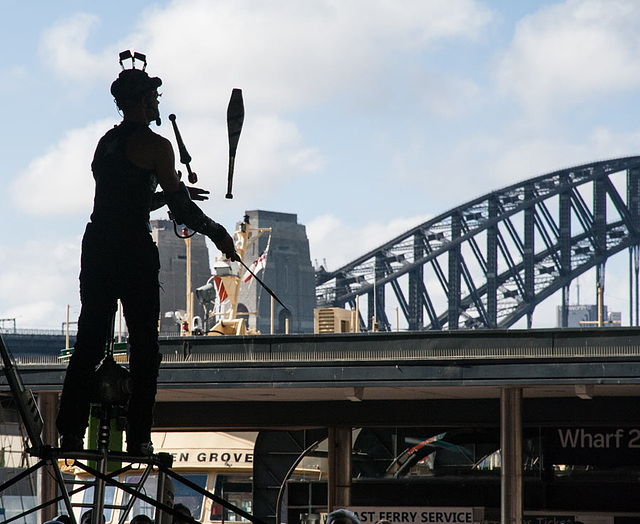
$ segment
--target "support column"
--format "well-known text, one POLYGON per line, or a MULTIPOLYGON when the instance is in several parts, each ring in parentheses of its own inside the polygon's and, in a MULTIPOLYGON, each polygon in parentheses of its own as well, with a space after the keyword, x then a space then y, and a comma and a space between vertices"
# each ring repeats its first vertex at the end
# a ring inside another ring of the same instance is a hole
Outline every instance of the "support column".
MULTIPOLYGON (((559 196, 559 229, 560 236, 559 240, 560 254, 560 274, 563 278, 567 276, 572 272, 571 253, 572 246, 571 241, 571 189, 568 188, 570 181, 567 175, 560 178, 560 185, 563 189, 559 196)), ((566 283, 562 288, 562 310, 561 327, 565 328, 568 327, 570 297, 570 283, 566 283)))
POLYGON ((352 432, 352 428, 330 427, 328 430, 328 511, 330 512, 336 509, 343 508, 351 505, 351 464, 352 432))
POLYGON ((522 401, 522 388, 503 388, 501 392, 501 496, 501 524, 522 524, 522 425, 521 405, 522 401))
MULTIPOLYGON (((629 323, 630 326, 638 326, 640 313, 639 294, 639 285, 640 253, 637 244, 629 248, 630 262, 630 297, 629 310, 630 314, 629 323)), ((626 202, 633 228, 637 231, 640 230, 640 169, 635 168, 627 171, 627 198, 626 202)))
MULTIPOLYGON (((459 329, 460 306, 461 300, 461 264, 462 256, 460 243, 456 247, 449 249, 448 256, 448 328, 450 331, 459 329)), ((457 212, 451 215, 451 240, 452 242, 462 235, 462 223, 460 214, 457 212)))
MULTIPOLYGON (((605 254, 607 249, 606 243, 607 241, 607 226, 606 222, 607 216, 607 196, 604 178, 594 179, 593 188, 593 199, 594 221, 592 228, 592 232, 596 241, 596 256, 605 254)), ((603 308, 598 310, 603 312, 604 306, 605 278, 605 267, 606 259, 596 265, 596 284, 601 293, 601 302, 598 303, 603 308)))
MULTIPOLYGON (((413 331, 422 329, 424 325, 423 313, 424 311, 424 300, 421 291, 424 286, 424 265, 419 265, 408 273, 409 302, 408 307, 409 312, 408 319, 408 330, 413 331)), ((413 257, 414 261, 422 259, 425 253, 423 236, 423 232, 421 231, 413 235, 413 257)))
MULTIPOLYGON (((42 435, 44 444, 53 446, 57 446, 57 431, 55 425, 55 420, 57 415, 58 403, 58 392, 43 392, 38 394, 39 408, 44 424, 42 435)), ((50 465, 41 468, 40 478, 39 505, 52 500, 57 497, 57 487, 55 479, 55 475, 50 465)), ((51 504, 40 511, 42 522, 53 520, 57 514, 57 508, 56 504, 51 504)))
POLYGON ((634 326, 640 326, 640 284, 639 280, 640 274, 640 249, 636 245, 634 248, 634 291, 635 295, 633 307, 635 311, 635 322, 634 326))
MULTIPOLYGON (((498 268, 498 223, 494 223, 487 228, 487 243, 486 247, 487 265, 487 272, 486 276, 487 282, 487 315, 490 328, 497 328, 497 296, 498 284, 497 280, 498 268)), ((498 218, 498 202, 496 196, 491 196, 488 201, 488 218, 490 222, 498 218)))
MULTIPOLYGON (((536 210, 534 204, 524 210, 524 251, 523 255, 524 273, 524 283, 525 293, 524 300, 527 305, 531 304, 535 302, 535 232, 536 210)), ((533 183, 527 183, 524 188, 525 202, 532 202, 535 197, 533 183)), ((532 329, 533 310, 529 309, 527 316, 527 329, 532 329)))

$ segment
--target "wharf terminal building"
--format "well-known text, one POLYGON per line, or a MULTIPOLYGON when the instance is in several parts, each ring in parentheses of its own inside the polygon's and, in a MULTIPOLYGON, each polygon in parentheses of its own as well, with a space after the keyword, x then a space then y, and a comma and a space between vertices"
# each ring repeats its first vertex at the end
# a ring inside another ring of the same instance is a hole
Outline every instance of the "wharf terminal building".
MULTIPOLYGON (((639 328, 612 328, 430 332, 387 332, 163 338, 160 345, 164 356, 160 369, 154 431, 181 432, 258 432, 252 457, 253 475, 239 479, 227 493, 252 493, 250 512, 265 523, 300 522, 338 507, 351 507, 365 515, 397 514, 407 522, 529 522, 534 524, 568 522, 625 524, 640 522, 640 387, 639 328), (324 466, 303 478, 290 476, 302 456, 312 457, 324 466)), ((35 392, 51 443, 56 444, 52 425, 66 365, 57 358, 16 357, 17 367, 27 388, 35 392)), ((0 495, 6 509, 25 493, 55 496, 55 487, 31 491, 27 478, 0 495)), ((3 430, 19 434, 7 381, 1 379, 3 430)), ((2 473, 5 479, 23 470, 29 462, 11 463, 8 448, 2 473)), ((200 515, 202 522, 220 522, 220 515, 200 515)), ((230 468, 225 481, 234 477, 230 468)))
MULTIPOLYGON (((251 514, 267 524, 317 522, 330 509, 349 506, 368 524, 384 517, 394 523, 488 522, 546 524, 581 522, 588 524, 640 524, 640 327, 619 327, 506 330, 517 317, 530 315, 535 305, 556 289, 568 296, 565 287, 585 266, 597 267, 601 279, 606 256, 628 248, 635 257, 640 226, 640 158, 632 157, 617 161, 627 172, 628 190, 625 199, 605 179, 617 164, 610 162, 556 173, 482 198, 411 230, 406 237, 364 256, 341 272, 316 274, 316 292, 321 294, 323 309, 351 309, 357 292, 368 294, 355 322, 339 333, 310 333, 312 310, 303 325, 284 333, 237 336, 163 336, 154 429, 161 431, 256 432, 251 479, 237 479, 233 493, 251 491, 251 514), (375 331, 372 327, 392 324, 384 315, 384 286, 392 290, 409 321, 409 331, 375 331), (294 477, 291 473, 302 456, 313 457, 324 465, 313 475, 294 477), (451 297, 444 315, 435 310, 437 303, 429 295, 438 284, 451 297), (587 201, 573 190, 580 184, 593 184, 593 202, 587 201), (425 286, 416 276, 430 268, 437 274, 436 285, 425 286), (506 266, 501 259, 511 242, 523 258, 509 257, 506 266), (486 273, 486 283, 478 280, 479 271, 469 267, 473 256, 486 273), (577 231, 571 215, 578 208, 586 231, 577 231), (553 221, 550 199, 558 201, 561 220, 553 221), (365 265, 370 258, 375 281, 366 281, 365 265), (612 206, 620 213, 610 223, 605 216, 612 206), (511 241, 504 241, 502 228, 507 220, 511 241), (410 286, 393 279, 408 274, 410 286), (521 223, 524 231, 521 243, 516 233, 521 223)), ((66 364, 60 361, 19 355, 16 363, 26 386, 36 393, 45 421, 52 422, 66 364)), ((220 513, 204 512, 197 517, 201 522, 222 523, 220 513)), ((11 404, 8 384, 0 380, 7 407, 11 404)), ((295 264, 304 274, 310 266, 306 260, 295 264)), ((290 297, 282 299, 288 304, 305 304, 290 297)), ((291 287, 291 293, 303 295, 301 288, 291 287)), ((266 267, 265 283, 272 284, 266 267)))

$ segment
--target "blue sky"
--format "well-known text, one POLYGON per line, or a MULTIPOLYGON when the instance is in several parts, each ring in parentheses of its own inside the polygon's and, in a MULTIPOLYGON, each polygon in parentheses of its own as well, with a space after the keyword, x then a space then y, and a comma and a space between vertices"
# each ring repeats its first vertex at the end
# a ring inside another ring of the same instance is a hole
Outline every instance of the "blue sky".
MULTIPOLYGON (((89 165, 97 139, 120 119, 108 90, 119 69, 117 54, 127 48, 148 54, 148 72, 163 79, 161 110, 165 121, 157 131, 174 141, 167 115, 175 112, 201 185, 212 192, 203 210, 231 229, 249 208, 296 213, 310 236, 312 258, 334 269, 430 217, 494 189, 564 167, 639 153, 640 124, 634 113, 640 102, 640 4, 634 0, 502 1, 460 0, 235 0, 115 1, 109 2, 0 0, 0 100, 3 118, 0 152, 3 162, 0 213, 5 233, 0 244, 0 318, 16 318, 19 328, 60 328, 68 303, 74 316, 80 311, 77 284, 80 238, 91 210, 93 186, 89 165), (225 111, 232 88, 243 88, 246 115, 237 155, 233 201, 225 199, 227 155, 225 111)), ((606 301, 612 309, 625 311, 626 277, 609 270, 606 301)), ((555 314, 551 306, 536 325, 551 325, 555 314)), ((580 296, 588 295, 585 277, 580 296)))

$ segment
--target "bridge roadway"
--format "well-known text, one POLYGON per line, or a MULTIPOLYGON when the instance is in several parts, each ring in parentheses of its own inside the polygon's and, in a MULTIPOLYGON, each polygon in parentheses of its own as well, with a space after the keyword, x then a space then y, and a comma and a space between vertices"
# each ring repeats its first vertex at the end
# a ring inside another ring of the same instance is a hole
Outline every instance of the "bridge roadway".
MULTIPOLYGON (((636 424, 640 417, 640 328, 592 328, 588 329, 442 331, 307 335, 272 335, 217 337, 182 337, 161 340, 162 361, 154 425, 158 430, 199 429, 251 429, 284 428, 434 425, 493 425, 500 420, 500 396, 504 388, 520 388, 523 396, 523 424, 636 424)), ((51 357, 19 356, 15 359, 26 387, 37 393, 60 391, 66 365, 51 357)), ((0 376, 0 393, 10 392, 6 380, 0 376)))

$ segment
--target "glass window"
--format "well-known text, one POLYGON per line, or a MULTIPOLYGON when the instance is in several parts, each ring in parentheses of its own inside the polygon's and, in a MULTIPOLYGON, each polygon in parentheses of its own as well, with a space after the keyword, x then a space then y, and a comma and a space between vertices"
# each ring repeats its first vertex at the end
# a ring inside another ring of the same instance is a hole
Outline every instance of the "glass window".
MULTIPOLYGON (((219 474, 215 476, 214 494, 222 498, 237 507, 249 513, 252 513, 252 476, 239 474, 235 475, 225 474, 219 474)), ((216 503, 213 502, 209 518, 213 522, 249 522, 236 513, 216 503)))
MULTIPOLYGON (((145 515, 152 519, 154 518, 155 508, 149 504, 140 499, 136 498, 128 515, 128 519, 138 515, 145 515)), ((140 489, 140 492, 144 495, 155 499, 157 495, 157 479, 156 475, 150 475, 140 489)), ((137 475, 127 475, 124 480, 125 483, 137 489, 137 486, 141 480, 142 474, 137 475)), ((123 501, 125 506, 128 503, 131 497, 128 493, 124 493, 123 501)))
MULTIPOLYGON (((188 487, 184 484, 174 479, 170 479, 174 487, 174 504, 181 503, 188 507, 193 518, 197 520, 201 518, 203 503, 203 495, 188 487)), ((139 499, 136 499, 129 514, 131 516, 143 514, 153 519, 155 515, 155 508, 151 505, 139 499)), ((155 499, 157 495, 157 475, 150 475, 145 482, 141 490, 143 494, 155 499)), ((182 474, 184 478, 204 489, 206 488, 207 474, 182 474)), ((140 481, 141 475, 130 475, 125 478, 125 482, 136 484, 140 481)), ((125 494, 124 500, 126 504, 130 498, 130 495, 125 494)))
MULTIPOLYGON (((197 520, 200 520, 202 513, 204 496, 196 491, 188 487, 184 484, 172 478, 174 485, 174 504, 181 503, 188 507, 193 518, 197 520)), ((201 488, 206 489, 207 477, 207 473, 201 474, 183 474, 182 476, 188 480, 201 488)))
MULTIPOLYGON (((37 505, 37 500, 36 496, 27 495, 21 496, 8 495, 0 497, 0 521, 4 522, 6 520, 21 514, 37 505)), ((38 512, 34 512, 23 518, 14 522, 29 524, 37 524, 38 512)))
MULTIPOLYGON (((114 504, 115 493, 116 489, 115 486, 111 486, 107 485, 105 488, 105 498, 104 502, 105 506, 104 513, 106 522, 110 522, 113 512, 113 508, 109 508, 106 506, 114 504)), ((94 486, 92 486, 83 491, 83 504, 89 506, 93 504, 94 498, 94 486)), ((82 514, 90 508, 87 507, 82 509, 82 514)))

